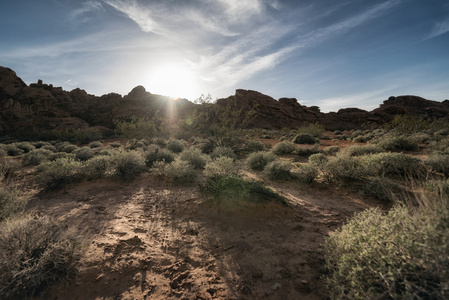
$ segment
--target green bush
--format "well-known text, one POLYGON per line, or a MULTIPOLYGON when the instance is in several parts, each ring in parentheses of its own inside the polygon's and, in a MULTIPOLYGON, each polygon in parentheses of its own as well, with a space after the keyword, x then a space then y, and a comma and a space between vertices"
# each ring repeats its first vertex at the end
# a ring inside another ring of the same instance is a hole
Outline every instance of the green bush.
POLYGON ((0 228, 0 274, 0 299, 26 299, 37 295, 54 281, 74 275, 76 271, 76 266, 81 256, 80 243, 73 234, 66 231, 53 220, 44 216, 30 215, 18 219, 14 218, 4 222, 0 228))
POLYGON ((55 146, 58 152, 62 152, 71 153, 78 148, 77 146, 72 144, 68 142, 62 142, 55 145, 55 146))
POLYGON ((327 163, 329 159, 328 160, 327 156, 322 153, 317 153, 315 154, 311 154, 313 155, 309 156, 308 160, 310 164, 318 167, 321 168, 327 163))
POLYGON ((256 171, 262 171, 268 163, 273 162, 276 158, 276 157, 273 153, 269 152, 260 151, 260 152, 251 153, 246 160, 246 164, 249 169, 256 171))
POLYGON ((167 149, 173 152, 174 153, 181 153, 184 149, 185 148, 184 144, 181 140, 173 139, 171 141, 170 139, 167 145, 167 149))
POLYGON ((75 159, 75 155, 71 153, 61 152, 56 152, 58 153, 53 153, 53 154, 49 156, 49 161, 54 161, 61 158, 71 159, 75 159))
POLYGON ((84 167, 84 171, 86 175, 89 180, 94 179, 102 178, 105 177, 107 172, 112 165, 113 163, 113 158, 110 156, 100 155, 90 159, 86 162, 84 167))
POLYGON ((39 149, 45 146, 47 146, 52 145, 48 142, 42 141, 38 141, 34 142, 31 142, 32 145, 37 149, 39 149))
POLYGON ((16 192, 14 191, 10 191, 4 188, 5 187, 0 187, 0 221, 2 221, 7 218, 17 213, 25 208, 25 206, 26 202, 19 199, 16 192))
POLYGON ((24 153, 24 151, 16 146, 16 144, 8 144, 4 146, 4 148, 9 156, 18 156, 24 153))
POLYGON ((155 145, 150 145, 147 149, 144 154, 145 162, 147 166, 152 167, 155 162, 158 162, 162 161, 166 163, 170 163, 174 161, 175 157, 174 153, 169 150, 159 148, 159 146, 155 145))
POLYGON ((135 139, 139 140, 143 139, 147 139, 153 137, 157 132, 156 127, 153 122, 142 118, 138 118, 134 117, 130 121, 118 120, 115 121, 115 125, 117 133, 123 137, 128 140, 135 139))
POLYGON ((25 166, 35 166, 40 164, 49 160, 49 159, 53 154, 54 153, 50 151, 42 148, 40 149, 33 150, 23 155, 22 160, 22 164, 25 166))
POLYGON ((310 123, 302 126, 297 129, 296 132, 300 134, 303 133, 311 135, 314 137, 319 137, 323 134, 325 130, 324 126, 318 123, 310 123))
POLYGON ((419 177, 425 175, 425 168, 423 163, 420 159, 407 155, 400 153, 381 153, 373 154, 362 157, 362 160, 367 164, 369 169, 373 170, 377 170, 377 174, 384 176, 388 176, 397 175, 405 177, 419 177))
POLYGON ((301 133, 297 135, 296 135, 294 139, 293 138, 293 143, 298 144, 314 144, 319 143, 319 140, 314 137, 313 135, 306 133, 301 133))
POLYGON ((172 180, 179 183, 188 183, 196 181, 196 173, 192 165, 185 161, 180 159, 176 159, 175 161, 169 164, 165 164, 163 171, 163 175, 172 180))
POLYGON ((323 154, 335 156, 340 150, 340 147, 338 146, 330 146, 326 148, 325 148, 323 152, 325 153, 323 154))
POLYGON ((15 143, 15 146, 21 150, 25 153, 27 153, 31 151, 36 149, 35 145, 34 147, 30 142, 17 142, 19 143, 15 143))
POLYGON ((99 148, 103 146, 103 144, 99 141, 96 141, 89 143, 88 147, 91 148, 99 148))
POLYGON ((56 146, 55 148, 53 145, 45 145, 43 146, 39 149, 43 149, 48 150, 54 153, 57 152, 56 146))
POLYGON ((449 277, 449 219, 448 198, 438 200, 430 200, 434 203, 426 208, 421 207, 412 211, 404 206, 397 206, 391 209, 387 215, 377 208, 367 210, 357 215, 333 235, 327 239, 324 245, 325 257, 328 273, 326 280, 332 299, 447 299, 449 295, 448 287, 449 277))
POLYGON ((245 147, 245 151, 252 153, 252 152, 263 151, 265 147, 265 145, 259 141, 257 140, 251 140, 247 142, 246 141, 245 147))
POLYGON ((427 159, 425 160, 425 164, 429 166, 436 172, 443 173, 444 175, 449 176, 449 154, 444 154, 434 153, 430 155, 429 155, 427 159))
POLYGON ((109 147, 114 148, 120 148, 122 146, 120 142, 113 142, 109 144, 109 147))
POLYGON ((236 158, 235 152, 234 151, 231 147, 223 146, 218 146, 212 151, 211 156, 213 159, 224 156, 227 157, 234 159, 236 158))
POLYGON ((418 144, 414 141, 408 136, 404 135, 400 135, 402 136, 391 136, 382 138, 378 143, 379 146, 384 149, 388 151, 401 151, 406 150, 413 151, 418 149, 418 144))
POLYGON ((291 179, 295 177, 291 172, 292 166, 290 163, 286 162, 276 161, 272 161, 265 167, 264 171, 265 173, 270 179, 275 180, 287 180, 291 179))
POLYGON ((238 204, 244 202, 268 202, 272 201, 287 205, 286 199, 274 191, 268 188, 258 181, 249 181, 235 175, 226 175, 228 176, 210 177, 201 189, 207 194, 211 195, 214 200, 220 203, 233 203, 238 204))
POLYGON ((279 155, 291 154, 293 152, 297 149, 297 147, 294 143, 287 141, 283 141, 274 145, 272 149, 271 150, 274 154, 279 155))
POLYGON ((216 146, 214 142, 212 140, 208 139, 206 140, 204 140, 198 144, 198 147, 201 149, 202 153, 207 154, 211 154, 214 150, 216 146))
POLYGON ((186 161, 195 169, 204 169, 207 163, 208 159, 210 159, 207 155, 203 154, 200 149, 196 148, 190 148, 192 149, 184 150, 180 155, 180 159, 186 161))
POLYGON ((132 151, 128 151, 118 152, 113 155, 113 158, 115 173, 120 179, 124 180, 128 180, 132 179, 140 174, 144 171, 145 161, 141 153, 140 152, 131 150, 132 151))
POLYGON ((75 154, 75 158, 78 160, 82 161, 86 161, 90 159, 94 156, 94 153, 92 149, 87 147, 81 147, 83 148, 79 148, 72 152, 75 154))
POLYGON ((317 178, 318 174, 318 168, 315 166, 308 164, 303 164, 298 166, 298 169, 295 170, 294 174, 297 179, 301 182, 303 183, 310 184, 317 178))
POLYGON ((377 169, 370 166, 363 161, 355 157, 336 157, 330 159, 322 168, 323 173, 324 177, 327 181, 344 181, 348 182, 353 181, 360 181, 370 176, 373 176, 377 174, 377 169))
POLYGON ((345 154, 349 156, 360 156, 368 154, 378 153, 383 152, 382 148, 376 145, 372 144, 362 145, 353 145, 346 148, 342 151, 345 154))
POLYGON ((236 170, 232 158, 224 156, 222 156, 208 162, 205 167, 204 173, 207 179, 212 178, 225 176, 232 175, 236 175, 236 170))
POLYGON ((82 180, 84 176, 84 171, 83 164, 80 162, 70 158, 59 158, 52 162, 48 162, 40 165, 37 169, 36 181, 38 185, 48 191, 56 190, 65 187, 68 183, 78 182, 82 180))

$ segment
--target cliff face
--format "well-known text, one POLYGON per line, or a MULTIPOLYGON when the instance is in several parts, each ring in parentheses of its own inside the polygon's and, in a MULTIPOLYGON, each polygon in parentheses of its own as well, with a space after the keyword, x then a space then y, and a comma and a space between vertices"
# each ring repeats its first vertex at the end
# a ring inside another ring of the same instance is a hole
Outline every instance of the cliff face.
MULTIPOLYGON (((174 101, 168 97, 148 93, 143 86, 136 87, 127 96, 112 93, 98 97, 78 88, 68 92, 59 87, 54 87, 50 84, 44 84, 41 80, 28 86, 11 69, 0 67, 0 136, 19 131, 30 131, 36 129, 52 130, 57 129, 72 129, 85 128, 89 126, 100 126, 112 128, 115 119, 129 119, 133 117, 151 118, 157 115, 160 119, 170 119, 175 120, 189 116, 199 105, 194 104, 185 99, 174 101)), ((391 97, 376 109, 370 112, 355 108, 347 108, 331 113, 322 113, 319 108, 315 106, 309 107, 301 105, 295 98, 282 98, 278 100, 255 91, 238 89, 234 95, 224 99, 219 99, 215 105, 222 106, 232 103, 236 108, 245 111, 254 110, 254 117, 247 126, 270 129, 295 128, 310 122, 317 122, 324 125, 328 130, 343 129, 355 129, 366 123, 381 124, 392 120, 396 114, 425 115, 431 118, 449 118, 449 99, 442 102, 428 100, 415 96, 407 96, 391 97)))

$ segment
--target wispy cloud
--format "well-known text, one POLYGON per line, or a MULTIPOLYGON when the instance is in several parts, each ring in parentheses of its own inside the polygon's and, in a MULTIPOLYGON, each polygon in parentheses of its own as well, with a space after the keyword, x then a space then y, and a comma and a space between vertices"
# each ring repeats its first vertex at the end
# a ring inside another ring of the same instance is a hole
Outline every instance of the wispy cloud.
POLYGON ((70 14, 70 19, 79 21, 84 22, 90 19, 89 17, 86 17, 86 13, 87 14, 94 11, 104 10, 103 6, 102 6, 101 2, 94 0, 90 1, 83 2, 81 7, 72 11, 70 14))
POLYGON ((449 32, 449 18, 446 18, 446 19, 442 21, 435 24, 432 29, 430 33, 426 39, 428 39, 436 37, 446 33, 449 32))

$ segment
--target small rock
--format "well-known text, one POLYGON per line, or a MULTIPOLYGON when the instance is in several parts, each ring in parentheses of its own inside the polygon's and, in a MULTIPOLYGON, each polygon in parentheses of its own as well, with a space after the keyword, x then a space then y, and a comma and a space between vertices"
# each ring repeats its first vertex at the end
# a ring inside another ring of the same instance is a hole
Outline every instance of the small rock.
POLYGON ((273 282, 270 287, 271 290, 275 291, 279 290, 282 286, 279 282, 273 282))
POLYGON ((263 278, 264 275, 262 270, 258 269, 254 270, 252 273, 252 277, 255 278, 263 278))

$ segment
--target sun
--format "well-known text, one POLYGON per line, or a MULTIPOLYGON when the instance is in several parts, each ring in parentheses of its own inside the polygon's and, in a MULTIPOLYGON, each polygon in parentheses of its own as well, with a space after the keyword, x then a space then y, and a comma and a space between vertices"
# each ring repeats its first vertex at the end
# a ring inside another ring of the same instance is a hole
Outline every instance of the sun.
POLYGON ((167 64, 163 64, 150 70, 147 80, 147 90, 153 93, 173 97, 173 99, 185 98, 191 100, 196 99, 201 92, 198 86, 198 77, 195 72, 187 67, 182 65, 167 64))

